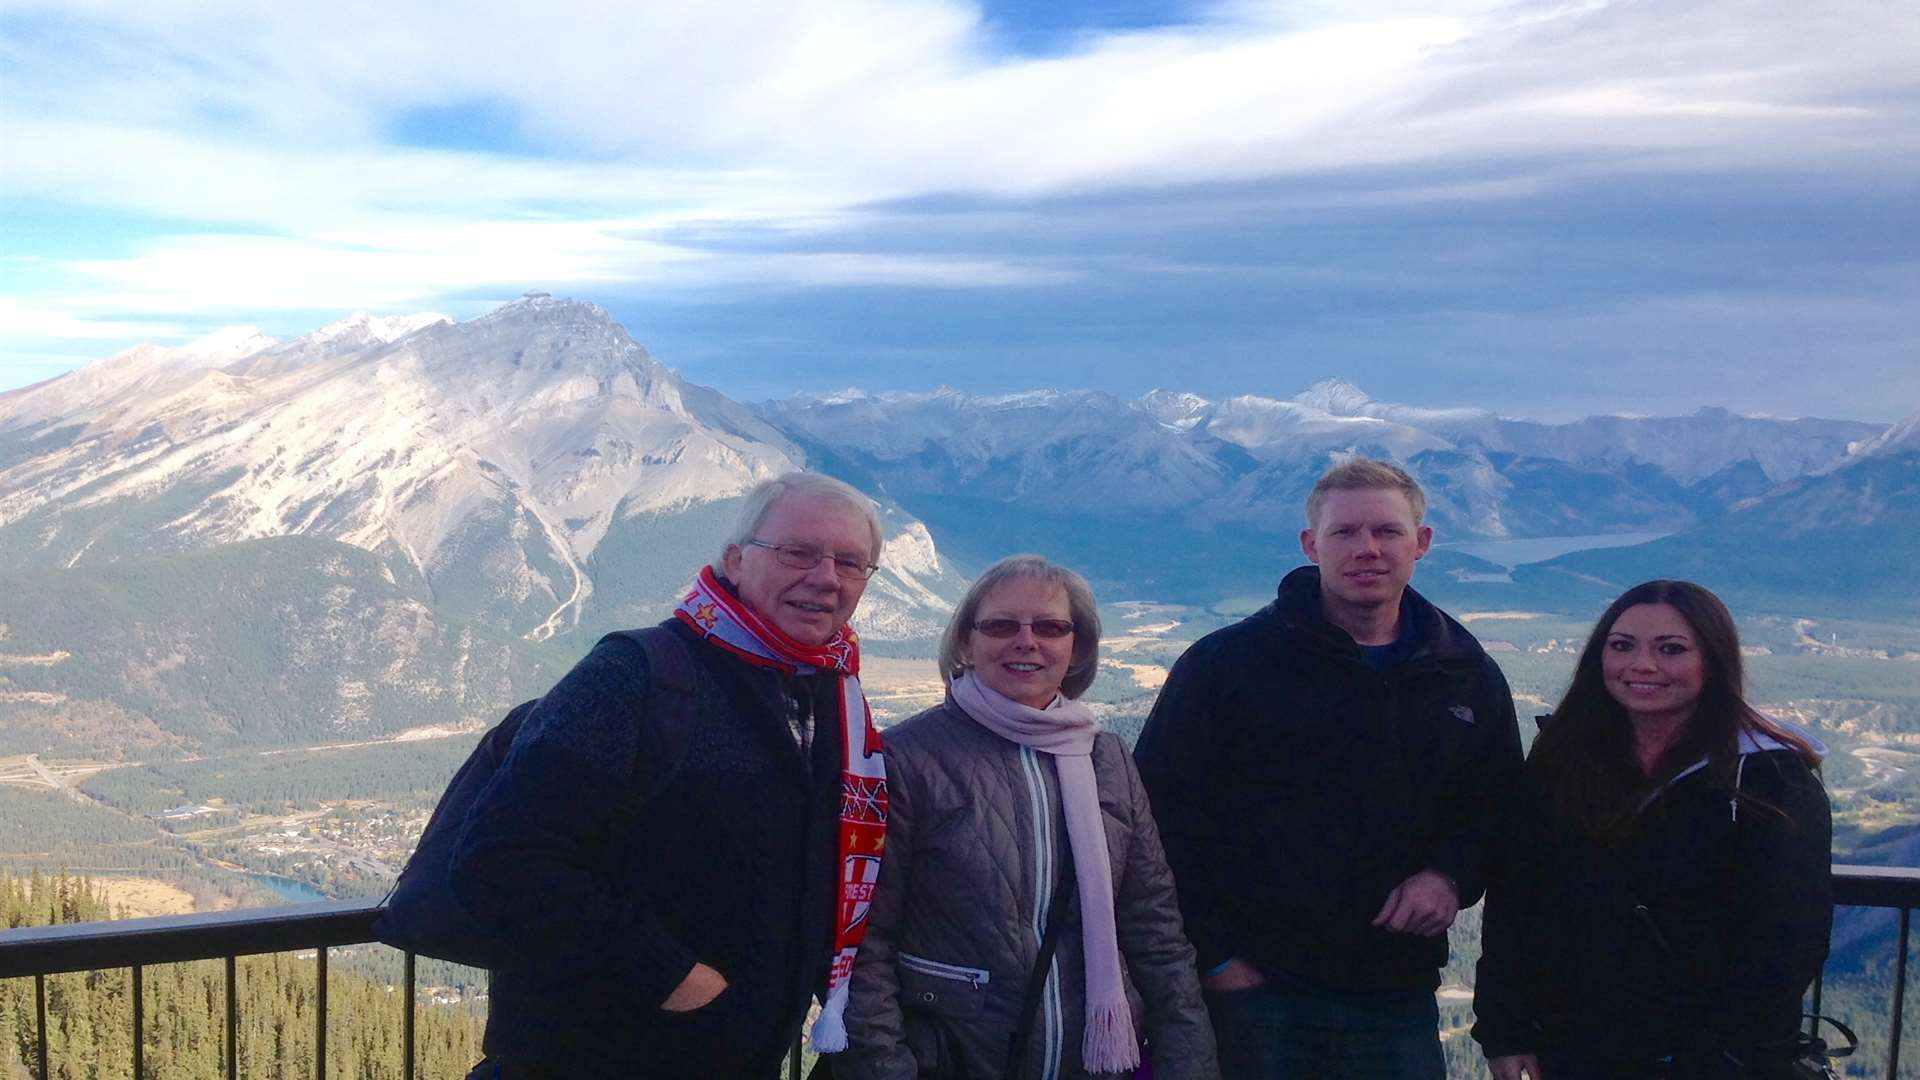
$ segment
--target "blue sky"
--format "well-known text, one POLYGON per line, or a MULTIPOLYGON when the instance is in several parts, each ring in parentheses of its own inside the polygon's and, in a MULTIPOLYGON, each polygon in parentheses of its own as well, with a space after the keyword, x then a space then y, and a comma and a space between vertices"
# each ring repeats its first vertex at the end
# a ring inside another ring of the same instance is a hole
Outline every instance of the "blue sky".
POLYGON ((143 340, 175 344, 235 322, 291 337, 357 310, 475 315, 532 287, 601 303, 667 364, 741 399, 843 387, 1004 391, 1045 386, 1287 396, 1328 375, 1349 378, 1380 398, 1560 419, 1595 412, 1677 413, 1708 403, 1753 412, 1894 420, 1920 408, 1920 24, 1907 4, 1587 0, 985 4, 937 0, 728 0, 627 11, 599 3, 412 5, 0 3, 0 390, 50 377, 143 340))

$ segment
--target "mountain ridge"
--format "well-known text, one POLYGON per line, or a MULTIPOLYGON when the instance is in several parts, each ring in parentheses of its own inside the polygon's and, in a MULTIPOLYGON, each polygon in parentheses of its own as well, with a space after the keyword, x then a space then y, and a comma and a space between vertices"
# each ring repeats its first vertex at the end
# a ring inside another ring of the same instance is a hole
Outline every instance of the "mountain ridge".
MULTIPOLYGON (((800 466, 796 445, 738 402, 684 380, 644 351, 598 306, 531 295, 464 324, 426 316, 386 321, 352 318, 285 344, 265 340, 249 355, 182 354, 190 369, 157 385, 128 364, 94 366, 0 400, 0 550, 15 566, 70 567, 88 559, 167 553, 278 535, 319 535, 408 561, 446 611, 545 639, 579 627, 594 593, 589 564, 598 545, 638 517, 739 496, 756 482, 800 466), (111 385, 116 371, 135 377, 130 389, 111 385)), ((896 600, 928 591, 898 583, 896 600)), ((930 544, 925 535, 906 535, 908 548, 930 544)))

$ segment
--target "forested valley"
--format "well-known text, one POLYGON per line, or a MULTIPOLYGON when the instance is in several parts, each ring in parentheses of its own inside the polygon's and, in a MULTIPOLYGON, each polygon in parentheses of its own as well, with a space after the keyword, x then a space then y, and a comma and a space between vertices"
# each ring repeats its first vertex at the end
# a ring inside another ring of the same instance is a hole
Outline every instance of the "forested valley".
MULTIPOLYGON (((38 1077, 35 989, 31 978, 0 980, 0 1077, 42 1080, 133 1080, 133 1006, 128 968, 48 976, 46 980, 48 1078, 38 1077)), ((238 1075, 253 1080, 311 1080, 316 1038, 316 961, 312 952, 240 957, 236 966, 238 1075)), ((226 993, 222 961, 152 966, 143 971, 144 1080, 200 1080, 225 1075, 226 993)), ((402 1075, 404 1001, 398 987, 355 972, 352 964, 330 964, 327 985, 327 1078, 398 1080, 402 1075)), ((99 920, 116 916, 91 878, 35 872, 24 877, 0 872, 0 925, 16 928, 99 920)), ((474 1006, 425 1003, 417 1011, 417 1075, 428 1079, 459 1077, 477 1060, 485 1012, 474 1006)), ((356 946, 335 953, 387 952, 379 946, 356 946)))

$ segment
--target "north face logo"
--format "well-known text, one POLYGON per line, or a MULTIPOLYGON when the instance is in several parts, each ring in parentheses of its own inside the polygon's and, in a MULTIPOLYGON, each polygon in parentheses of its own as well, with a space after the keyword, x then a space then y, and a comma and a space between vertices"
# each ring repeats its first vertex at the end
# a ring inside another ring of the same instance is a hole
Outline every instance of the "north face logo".
POLYGON ((1475 720, 1473 710, 1469 706, 1461 704, 1449 706, 1449 711, 1454 717, 1467 724, 1473 724, 1475 720))

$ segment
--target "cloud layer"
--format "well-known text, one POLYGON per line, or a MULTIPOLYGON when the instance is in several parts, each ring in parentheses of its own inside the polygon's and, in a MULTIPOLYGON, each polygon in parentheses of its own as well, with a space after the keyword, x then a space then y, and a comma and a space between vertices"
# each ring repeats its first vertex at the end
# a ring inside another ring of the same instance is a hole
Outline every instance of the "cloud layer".
MULTIPOLYGON (((0 3, 0 132, 28 152, 0 154, 0 229, 34 237, 0 263, 0 361, 99 354, 100 342, 202 330, 223 318, 308 326, 350 309, 474 308, 532 285, 589 296, 691 331, 701 305, 762 312, 729 354, 773 390, 782 357, 849 344, 849 333, 779 338, 781 303, 834 306, 849 289, 919 295, 913 326, 1041 296, 1099 347, 1102 291, 1172 296, 1225 288, 1246 297, 1236 315, 1217 302, 1167 314, 1196 328, 1182 340, 1230 367, 1237 349, 1307 348, 1317 334, 1281 341, 1257 314, 1326 323, 1330 353, 1400 354, 1436 325, 1509 325, 1578 336, 1569 356, 1601 347, 1611 320, 1630 347, 1652 326, 1739 324, 1739 312, 1813 311, 1814 325, 1880 325, 1888 304, 1912 303, 1913 245, 1864 261, 1783 219, 1725 222, 1695 239, 1740 261, 1640 267, 1618 247, 1668 251, 1716 199, 1804 185, 1858 208, 1841 230, 1912 229, 1920 147, 1920 23, 1904 5, 1879 3, 1216 4, 1177 11, 1147 29, 1087 29, 1037 53, 1019 48, 1021 15, 948 0, 722 0, 698 6, 475 2, 451 17, 435 5, 0 3), (1766 286, 1743 279, 1753 256, 1827 266, 1828 279, 1766 286), (1412 306, 1395 328, 1323 317, 1353 306, 1412 306), (1618 189, 1639 193, 1640 207, 1610 204, 1618 189), (1449 248, 1408 251, 1406 234, 1449 248), (1613 288, 1584 281, 1591 259, 1613 288)), ((1008 372, 1049 336, 1009 325, 1008 372)), ((1915 339, 1892 328, 1864 352, 1914 358, 1915 339)), ((979 355, 977 334, 948 332, 916 345, 979 355)), ((727 341, 686 337, 691 356, 714 355, 727 341)))

